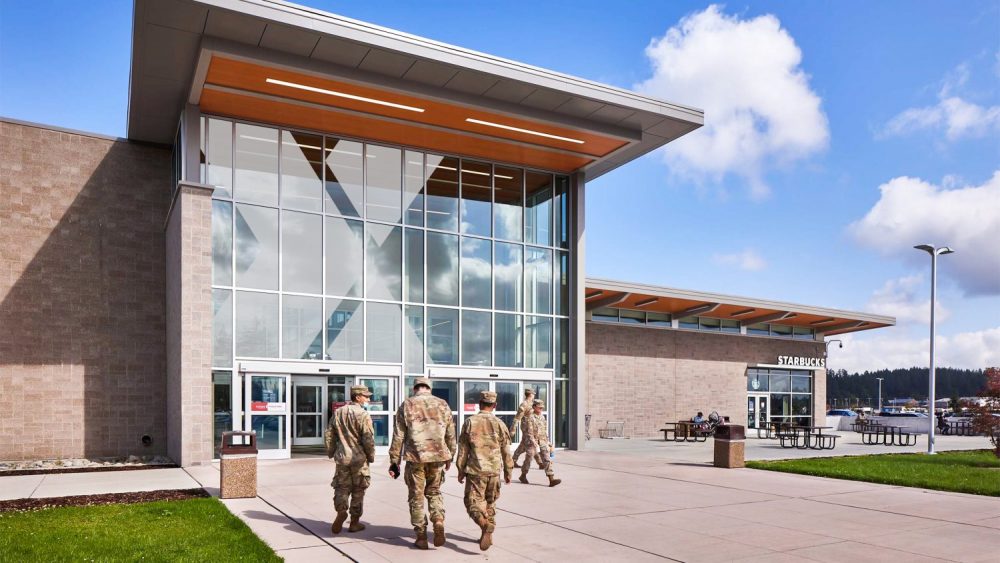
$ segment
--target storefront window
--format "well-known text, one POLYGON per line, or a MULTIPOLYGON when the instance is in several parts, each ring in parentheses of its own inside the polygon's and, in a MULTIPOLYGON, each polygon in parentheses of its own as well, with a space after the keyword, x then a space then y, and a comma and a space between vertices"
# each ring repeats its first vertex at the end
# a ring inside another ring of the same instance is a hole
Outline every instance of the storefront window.
POLYGON ((427 265, 427 302, 431 304, 458 306, 459 245, 458 236, 432 232, 428 232, 426 261, 427 265))
POLYGON ((613 308, 603 307, 592 310, 592 320, 602 322, 612 322, 617 323, 619 320, 619 310, 613 308))
POLYGON ((322 194, 323 190, 323 165, 322 150, 323 140, 321 136, 288 131, 282 131, 281 162, 281 198, 283 207, 308 211, 321 211, 323 204, 322 194))
POLYGON ((349 297, 361 297, 363 286, 363 222, 327 216, 325 241, 326 253, 326 294, 349 297))
POLYGON ((404 340, 405 342, 405 370, 409 373, 422 373, 424 369, 424 308, 420 306, 406 305, 406 319, 404 340))
POLYGON ((497 239, 519 241, 523 240, 523 189, 524 175, 521 169, 510 168, 497 166, 495 170, 494 183, 494 234, 497 239))
POLYGON ((468 237, 461 237, 462 306, 467 307, 486 309, 491 308, 492 302, 491 288, 492 268, 492 246, 490 240, 468 237))
POLYGON ((367 331, 366 336, 368 361, 379 362, 401 362, 401 306, 398 304, 367 302, 367 331))
POLYGON ((522 342, 522 329, 523 317, 519 315, 496 313, 495 318, 495 354, 494 361, 495 365, 505 367, 523 367, 522 342))
POLYGON ((215 187, 213 197, 232 198, 233 175, 232 167, 233 153, 233 122, 208 117, 207 136, 207 158, 206 183, 215 187))
POLYGON ((235 159, 235 177, 234 196, 238 201, 270 206, 278 206, 278 133, 277 129, 242 123, 236 123, 235 159))
POLYGON ((495 297, 496 301, 495 309, 505 311, 521 311, 522 283, 523 276, 522 255, 522 246, 520 245, 496 242, 496 250, 494 275, 495 297))
POLYGON ((242 357, 277 358, 279 345, 279 318, 278 295, 273 293, 263 293, 243 291, 237 291, 235 306, 235 347, 237 356, 242 357))
POLYGON ((424 169, 423 154, 415 151, 405 151, 404 158, 403 197, 403 206, 405 210, 405 224, 420 227, 424 226, 424 180, 423 175, 424 169))
POLYGON ((212 365, 222 367, 232 365, 233 335, 233 312, 232 291, 225 289, 213 289, 213 356, 212 365))
POLYGON ((484 366, 491 365, 491 314, 487 312, 471 311, 462 311, 461 338, 462 346, 461 355, 461 365, 484 366))
POLYGON ((552 368, 552 328, 551 317, 527 317, 525 346, 526 352, 526 367, 533 368, 552 368))
POLYGON ((619 311, 619 322, 623 324, 645 324, 645 313, 641 311, 637 311, 623 309, 619 311))
POLYGON ((366 223, 366 245, 367 297, 371 299, 382 299, 396 301, 402 301, 402 228, 385 225, 366 223))
POLYGON ((353 361, 360 361, 364 359, 364 310, 362 301, 327 298, 326 303, 326 332, 327 344, 326 359, 330 360, 353 361))
POLYGON ((747 327, 747 335, 764 336, 770 336, 770 330, 769 325, 765 324, 754 324, 747 327))
POLYGON ((492 166, 487 163, 464 160, 461 163, 461 233, 487 237, 491 235, 492 211, 492 166))
POLYGON ((326 137, 326 154, 325 183, 326 189, 325 212, 350 217, 361 217, 361 211, 364 199, 363 168, 363 144, 356 142, 326 137))
POLYGON ((367 175, 365 179, 366 193, 366 219, 390 223, 402 223, 402 217, 401 207, 402 195, 401 187, 402 171, 401 151, 395 148, 366 144, 365 148, 366 156, 367 175))
POLYGON ((282 328, 283 336, 282 357, 289 359, 322 359, 323 349, 323 322, 322 299, 318 297, 310 297, 286 295, 282 297, 282 328))
POLYGON ((212 237, 213 259, 212 281, 213 285, 220 285, 231 286, 233 282, 232 268, 233 248, 233 226, 232 203, 221 201, 213 201, 212 210, 212 237))
POLYGON ((322 293, 322 216, 306 213, 283 211, 281 228, 282 234, 282 275, 284 291, 317 294, 322 293))
POLYGON ((552 235, 551 231, 552 219, 552 176, 548 174, 537 173, 528 171, 526 175, 525 239, 527 243, 548 246, 552 246, 552 235))
POLYGON ((240 287, 273 290, 278 290, 278 210, 254 205, 236 204, 235 249, 236 285, 240 287))
POLYGON ((459 204, 458 159, 427 154, 425 171, 427 206, 426 224, 427 228, 454 232, 458 231, 459 223, 458 218, 459 204))
POLYGON ((525 290, 526 312, 547 314, 552 312, 552 250, 527 247, 525 258, 525 290))
POLYGON ((405 232, 405 259, 404 282, 404 300, 414 302, 423 302, 424 298, 424 230, 407 228, 405 232))
POLYGON ((214 417, 213 424, 214 445, 215 457, 219 458, 222 439, 222 433, 233 430, 232 383, 232 375, 230 371, 213 371, 213 413, 214 417))
POLYGON ((458 365, 458 310, 429 307, 427 311, 427 355, 429 363, 437 364, 458 365))

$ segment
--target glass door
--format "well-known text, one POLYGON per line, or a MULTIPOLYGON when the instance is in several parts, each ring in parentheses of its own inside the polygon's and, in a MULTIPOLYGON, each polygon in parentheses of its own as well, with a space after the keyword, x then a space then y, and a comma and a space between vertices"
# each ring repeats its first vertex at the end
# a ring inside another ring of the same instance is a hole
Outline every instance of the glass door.
POLYGON ((293 382, 292 412, 293 430, 292 446, 310 446, 323 445, 325 384, 324 378, 314 378, 294 377, 293 382))
POLYGON ((392 420, 395 413, 396 404, 395 393, 395 378, 373 377, 356 377, 356 384, 367 386, 372 393, 371 400, 366 408, 372 419, 375 437, 376 453, 380 455, 387 455, 392 431, 392 420))
MULTIPOLYGON (((478 407, 480 392, 487 390, 497 392, 497 408, 493 413, 509 427, 513 421, 523 397, 523 390, 530 388, 535 390, 535 398, 543 401, 546 405, 543 410, 543 414, 548 422, 548 382, 522 381, 486 381, 462 380, 462 408, 460 424, 464 422, 464 418, 478 412, 478 407)), ((520 440, 520 429, 516 427, 515 434, 511 437, 512 443, 517 444, 520 440)), ((552 427, 549 420, 549 434, 551 438, 552 427)), ((460 430, 461 426, 456 429, 460 430)))
POLYGON ((759 395, 749 395, 747 400, 748 412, 747 427, 750 429, 765 429, 768 421, 768 394, 761 394, 759 395))
POLYGON ((248 403, 247 430, 256 432, 257 436, 258 457, 262 459, 285 459, 290 457, 291 426, 289 422, 289 398, 290 376, 286 374, 249 374, 245 379, 246 395, 249 399, 248 403))

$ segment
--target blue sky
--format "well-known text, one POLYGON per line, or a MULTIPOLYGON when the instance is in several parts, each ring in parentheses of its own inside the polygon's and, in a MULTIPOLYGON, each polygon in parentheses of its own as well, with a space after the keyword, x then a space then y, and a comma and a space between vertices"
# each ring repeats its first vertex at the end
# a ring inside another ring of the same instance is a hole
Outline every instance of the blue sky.
MULTIPOLYGON (((959 253, 941 259, 939 286, 941 363, 969 367, 1000 363, 1000 181, 992 179, 1000 164, 1000 2, 760 2, 718 5, 690 2, 574 2, 571 10, 563 3, 375 2, 307 1, 310 6, 457 45, 705 108, 707 126, 684 141, 597 179, 588 186, 588 275, 889 314, 900 317, 900 326, 850 338, 844 350, 831 352, 831 366, 852 369, 925 365, 929 260, 909 247, 922 241, 955 245, 959 253)), ((0 115, 119 136, 125 133, 131 26, 131 2, 36 2, 0 3, 0 115)))

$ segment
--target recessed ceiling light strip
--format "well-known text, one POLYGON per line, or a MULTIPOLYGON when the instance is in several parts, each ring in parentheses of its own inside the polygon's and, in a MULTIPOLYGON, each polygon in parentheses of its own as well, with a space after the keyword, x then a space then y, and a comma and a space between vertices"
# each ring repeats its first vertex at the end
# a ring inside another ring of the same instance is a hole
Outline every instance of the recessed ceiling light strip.
POLYGON ((583 140, 574 139, 531 130, 481 120, 472 118, 466 118, 466 122, 488 126, 517 132, 558 140, 579 144, 584 144, 583 140))
POLYGON ((359 101, 410 111, 414 112, 423 113, 424 109, 361 96, 354 95, 336 91, 270 78, 267 78, 265 82, 282 86, 344 98, 359 101))

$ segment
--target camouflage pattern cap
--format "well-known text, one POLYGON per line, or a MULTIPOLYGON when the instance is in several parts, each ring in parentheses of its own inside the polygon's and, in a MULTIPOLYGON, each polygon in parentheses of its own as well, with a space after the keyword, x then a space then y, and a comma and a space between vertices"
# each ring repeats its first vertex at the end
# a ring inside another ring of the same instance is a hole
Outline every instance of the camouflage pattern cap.
POLYGON ((533 407, 537 407, 539 406, 544 407, 545 404, 544 401, 537 399, 533 401, 533 407))
POLYGON ((424 385, 431 389, 431 382, 429 378, 425 377, 417 377, 414 381, 413 387, 420 385, 424 385))
POLYGON ((492 391, 480 391, 480 401, 486 403, 495 404, 497 400, 497 393, 492 391))
POLYGON ((360 385, 358 386, 351 386, 351 396, 362 395, 367 397, 371 397, 372 395, 371 391, 369 390, 367 386, 360 385))
POLYGON ((534 389, 529 387, 530 388, 525 388, 524 393, 526 397, 532 396, 536 393, 534 389))

